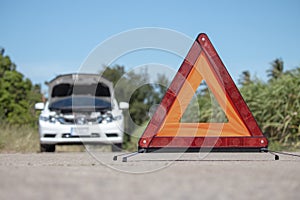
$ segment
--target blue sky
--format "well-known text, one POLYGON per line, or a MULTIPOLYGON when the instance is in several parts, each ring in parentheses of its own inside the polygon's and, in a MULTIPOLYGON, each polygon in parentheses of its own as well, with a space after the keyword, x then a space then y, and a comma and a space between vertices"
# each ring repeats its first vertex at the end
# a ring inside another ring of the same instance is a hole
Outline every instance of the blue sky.
MULTIPOLYGON (((283 1, 267 0, 205 1, 155 1, 123 1, 57 0, 46 1, 32 0, 23 1, 9 0, 0 0, 0 46, 4 47, 7 53, 16 64, 18 70, 35 83, 42 83, 55 77, 55 75, 77 71, 82 63, 93 49, 99 44, 112 36, 128 30, 146 27, 158 27, 170 29, 180 32, 193 39, 201 32, 207 33, 234 80, 237 80, 242 71, 248 70, 259 78, 266 80, 266 71, 270 66, 270 62, 276 58, 282 58, 285 63, 285 69, 292 69, 300 65, 300 0, 287 0, 283 1)), ((119 63, 129 69, 140 63, 163 63, 177 70, 181 63, 181 59, 170 56, 154 54, 153 58, 140 55, 119 59, 119 63)))

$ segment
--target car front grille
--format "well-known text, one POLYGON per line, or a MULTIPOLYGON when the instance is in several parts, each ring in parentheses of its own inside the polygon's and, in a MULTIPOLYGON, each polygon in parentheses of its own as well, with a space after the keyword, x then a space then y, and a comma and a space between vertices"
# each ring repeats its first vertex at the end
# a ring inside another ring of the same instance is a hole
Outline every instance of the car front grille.
POLYGON ((91 133, 91 135, 84 135, 80 136, 76 135, 72 135, 69 133, 64 133, 63 135, 62 133, 62 138, 95 138, 100 137, 100 134, 98 133, 91 133))

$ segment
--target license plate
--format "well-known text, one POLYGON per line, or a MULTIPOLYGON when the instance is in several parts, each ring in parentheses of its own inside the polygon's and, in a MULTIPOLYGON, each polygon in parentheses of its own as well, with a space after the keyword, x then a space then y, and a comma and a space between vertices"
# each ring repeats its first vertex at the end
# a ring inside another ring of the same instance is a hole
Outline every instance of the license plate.
POLYGON ((72 136, 86 136, 90 135, 89 132, 89 128, 87 127, 72 127, 70 132, 72 136))

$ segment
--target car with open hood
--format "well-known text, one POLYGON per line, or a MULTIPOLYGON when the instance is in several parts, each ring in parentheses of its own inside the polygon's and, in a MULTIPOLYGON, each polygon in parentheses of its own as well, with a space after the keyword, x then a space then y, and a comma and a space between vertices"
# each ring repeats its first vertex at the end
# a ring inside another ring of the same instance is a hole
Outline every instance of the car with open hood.
POLYGON ((66 144, 111 144, 113 151, 121 149, 123 140, 124 124, 124 117, 121 109, 128 109, 128 103, 124 102, 118 103, 114 95, 113 84, 109 81, 97 74, 67 74, 65 75, 59 75, 48 83, 48 100, 43 103, 36 103, 35 108, 41 111, 39 119, 40 148, 41 152, 55 152, 55 145, 66 144))

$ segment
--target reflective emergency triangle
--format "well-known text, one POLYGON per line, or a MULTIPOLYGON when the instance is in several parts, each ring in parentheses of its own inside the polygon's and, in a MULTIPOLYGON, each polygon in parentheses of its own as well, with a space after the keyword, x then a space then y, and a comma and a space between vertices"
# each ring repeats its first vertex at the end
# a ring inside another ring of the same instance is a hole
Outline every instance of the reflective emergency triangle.
POLYGON ((197 151, 201 150, 218 151, 262 151, 262 148, 266 148, 268 144, 267 140, 263 135, 257 123, 217 53, 206 34, 201 33, 196 39, 169 87, 159 106, 155 112, 138 143, 139 148, 147 152, 153 151, 158 149, 169 151, 197 151), (209 88, 227 117, 228 122, 224 123, 183 123, 179 121, 203 79, 209 88))

